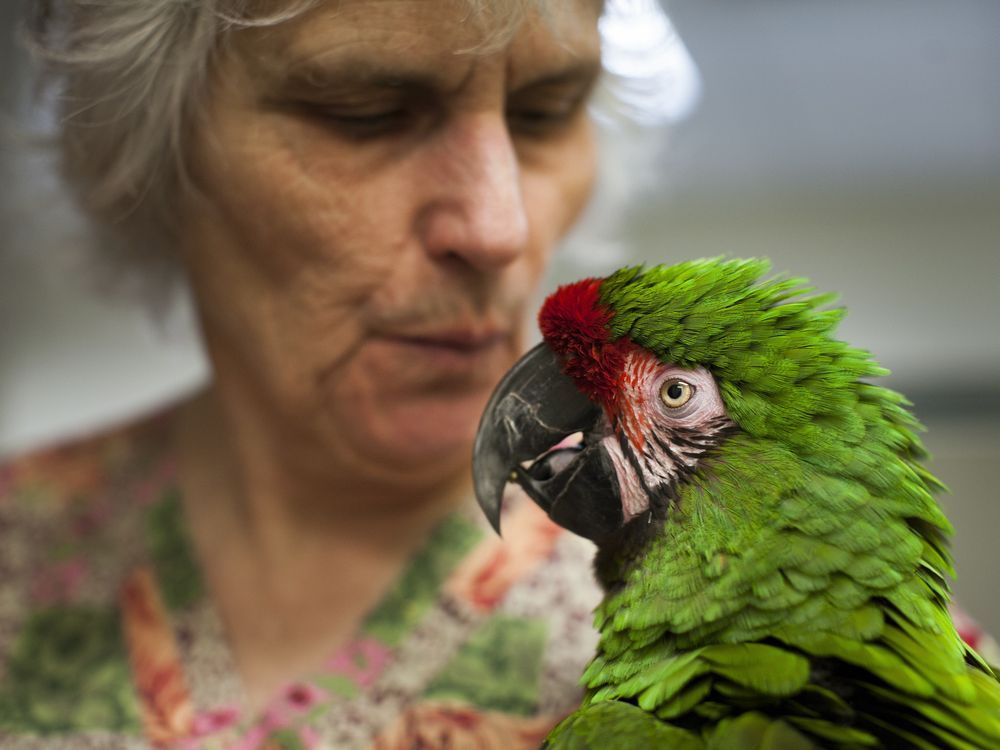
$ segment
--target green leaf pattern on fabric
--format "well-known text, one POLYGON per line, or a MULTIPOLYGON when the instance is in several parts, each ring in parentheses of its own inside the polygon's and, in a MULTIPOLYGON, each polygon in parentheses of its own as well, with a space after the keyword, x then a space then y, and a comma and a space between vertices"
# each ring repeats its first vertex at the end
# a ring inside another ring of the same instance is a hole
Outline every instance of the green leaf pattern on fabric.
POLYGON ((290 729, 280 729, 273 732, 268 736, 264 746, 276 750, 306 750, 307 746, 299 734, 290 729))
POLYGON ((6 664, 6 677, 0 696, 0 729, 43 733, 96 729, 139 732, 140 724, 118 615, 115 610, 81 607, 56 607, 33 614, 23 628, 6 664))
MULTIPOLYGON (((536 746, 549 715, 537 717, 539 674, 551 660, 544 650, 550 639, 534 598, 520 602, 502 619, 486 621, 482 612, 447 637, 446 673, 437 678, 441 655, 405 649, 431 614, 453 615, 455 596, 441 589, 478 544, 494 542, 481 520, 463 511, 442 521, 429 535, 400 578, 346 646, 292 692, 280 691, 262 712, 248 712, 232 692, 229 658, 192 546, 168 444, 156 426, 101 435, 72 448, 25 459, 12 469, 0 464, 0 734, 0 742, 57 750, 86 746, 115 748, 145 745, 139 696, 135 687, 119 609, 120 584, 139 566, 151 566, 182 656, 185 677, 194 697, 194 734, 181 743, 190 750, 219 750, 239 742, 283 748, 345 746, 346 736, 374 738, 385 729, 387 717, 364 709, 388 696, 407 717, 420 716, 427 685, 450 706, 461 705, 455 724, 445 724, 462 741, 475 732, 532 739, 511 745, 511 750, 536 746), (383 675, 398 673, 400 657, 419 679, 406 684, 382 683, 383 675)), ((557 685, 546 696, 546 710, 564 695, 567 709, 579 694, 574 682, 557 685)), ((567 557, 552 575, 574 577, 586 560, 567 557)), ((440 732, 435 715, 427 731, 440 732)), ((558 630, 572 641, 576 630, 558 630)))
POLYGON ((328 674, 321 674, 313 678, 314 683, 321 688, 333 694, 350 699, 359 696, 362 692, 360 687, 357 683, 346 676, 338 674, 326 675, 328 674))
POLYGON ((381 603, 368 617, 363 628, 365 632, 389 646, 396 646, 408 632, 412 630, 438 597, 440 587, 447 576, 482 536, 482 530, 472 522, 459 516, 448 516, 432 533, 430 540, 423 550, 413 561, 410 567, 381 603))
POLYGON ((172 611, 188 608, 204 595, 203 579, 186 532, 180 495, 178 489, 170 488, 159 502, 152 505, 147 512, 146 525, 150 556, 165 604, 172 611))
POLYGON ((424 697, 431 699, 464 701, 482 709, 488 709, 523 715, 531 715, 537 709, 540 667, 546 642, 547 630, 544 622, 498 616, 489 620, 472 636, 428 687, 424 697))

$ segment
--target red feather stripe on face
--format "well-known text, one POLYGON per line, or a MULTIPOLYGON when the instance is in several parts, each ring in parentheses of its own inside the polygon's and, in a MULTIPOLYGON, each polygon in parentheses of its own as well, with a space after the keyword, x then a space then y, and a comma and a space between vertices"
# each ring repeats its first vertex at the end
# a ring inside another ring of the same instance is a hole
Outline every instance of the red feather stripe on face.
POLYGON ((660 363, 651 352, 641 352, 626 359, 626 363, 619 380, 619 399, 616 404, 617 410, 614 423, 618 434, 626 436, 634 448, 641 453, 645 444, 645 435, 652 427, 649 417, 642 407, 644 401, 643 390, 647 381, 652 378, 660 363))
POLYGON ((609 412, 616 411, 615 404, 620 391, 619 382, 623 372, 627 353, 634 348, 634 344, 624 337, 616 341, 610 341, 609 323, 615 313, 600 302, 599 293, 603 279, 591 278, 561 287, 548 297, 539 314, 539 325, 545 341, 562 360, 563 370, 588 397, 604 405, 609 412))

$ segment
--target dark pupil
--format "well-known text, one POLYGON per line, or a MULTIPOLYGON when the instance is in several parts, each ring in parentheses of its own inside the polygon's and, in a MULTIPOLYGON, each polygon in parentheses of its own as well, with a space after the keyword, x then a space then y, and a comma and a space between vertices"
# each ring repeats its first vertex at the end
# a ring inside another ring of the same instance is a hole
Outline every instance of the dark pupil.
POLYGON ((681 398, 683 394, 683 389, 680 383, 674 383, 669 386, 667 392, 668 396, 673 400, 677 400, 681 398))

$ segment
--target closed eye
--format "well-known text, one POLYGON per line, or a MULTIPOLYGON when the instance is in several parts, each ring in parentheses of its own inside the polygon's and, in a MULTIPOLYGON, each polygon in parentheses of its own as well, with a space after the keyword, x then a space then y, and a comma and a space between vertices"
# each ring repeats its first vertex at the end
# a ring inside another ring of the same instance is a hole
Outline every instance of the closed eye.
POLYGON ((579 97, 568 100, 553 99, 533 105, 516 105, 508 108, 506 116, 512 133, 516 135, 544 135, 564 128, 571 124, 582 109, 586 97, 579 97))
POLYGON ((583 111, 599 75, 599 67, 587 65, 535 81, 511 93, 506 108, 508 122, 512 133, 531 136, 555 133, 572 124, 583 111))
POLYGON ((414 122, 415 116, 411 111, 400 108, 366 113, 351 113, 317 109, 313 112, 317 117, 343 135, 353 139, 361 140, 394 134, 405 130, 414 122))

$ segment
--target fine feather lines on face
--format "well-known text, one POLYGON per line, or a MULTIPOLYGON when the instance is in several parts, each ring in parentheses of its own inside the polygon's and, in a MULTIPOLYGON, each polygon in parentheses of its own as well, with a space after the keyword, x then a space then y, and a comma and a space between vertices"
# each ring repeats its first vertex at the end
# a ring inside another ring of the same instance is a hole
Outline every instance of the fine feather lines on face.
POLYGON ((613 436, 606 438, 606 446, 617 474, 622 493, 623 511, 626 521, 649 510, 656 499, 692 474, 703 457, 723 440, 734 426, 726 412, 713 376, 706 368, 685 368, 663 363, 649 352, 638 350, 628 355, 619 383, 618 399, 610 408, 609 430, 613 436))

